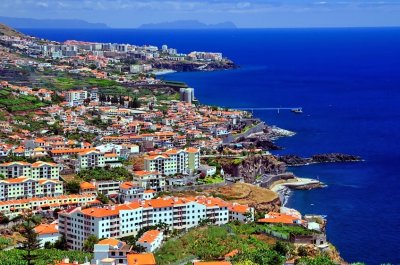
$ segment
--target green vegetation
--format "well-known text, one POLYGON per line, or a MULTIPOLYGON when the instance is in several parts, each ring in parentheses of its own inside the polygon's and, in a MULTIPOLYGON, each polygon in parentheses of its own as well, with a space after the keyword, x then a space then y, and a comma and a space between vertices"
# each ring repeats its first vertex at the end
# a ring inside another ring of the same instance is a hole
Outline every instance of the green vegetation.
POLYGON ((87 239, 84 242, 83 250, 87 252, 93 252, 94 248, 94 245, 98 243, 99 241, 99 239, 94 235, 89 235, 87 239))
POLYGON ((293 235, 311 235, 315 233, 317 233, 317 231, 312 231, 300 226, 290 226, 279 224, 275 224, 277 225, 268 225, 265 227, 267 230, 277 232, 288 236, 293 235))
POLYGON ((45 106, 49 104, 48 102, 44 102, 40 101, 37 97, 33 96, 23 95, 14 95, 12 94, 10 89, 4 89, 0 90, 0 108, 6 108, 8 112, 25 111, 34 110, 45 106))
POLYGON ((157 264, 161 265, 168 264, 182 260, 190 256, 195 256, 203 260, 214 260, 221 257, 235 249, 239 249, 243 254, 238 255, 237 261, 244 259, 247 260, 249 259, 255 262, 262 261, 260 264, 282 264, 283 258, 275 251, 271 245, 258 238, 253 232, 256 232, 255 227, 248 227, 252 225, 244 225, 246 234, 239 234, 237 229, 242 229, 240 224, 230 224, 223 226, 206 226, 190 230, 189 232, 178 238, 169 239, 155 254, 157 260, 157 264))
POLYGON ((65 184, 66 190, 68 193, 69 194, 78 194, 80 189, 80 182, 76 180, 70 180, 72 181, 67 181, 65 184))
POLYGON ((217 175, 218 176, 209 176, 204 178, 204 179, 198 181, 206 184, 215 184, 223 182, 224 180, 221 176, 217 175))
MULTIPOLYGON (((92 259, 92 253, 86 253, 79 251, 71 251, 73 250, 66 251, 54 249, 42 249, 33 251, 33 254, 36 256, 35 265, 52 265, 66 257, 70 257, 69 258, 71 262, 75 260, 80 262, 84 262, 87 256, 88 260, 92 259)), ((6 251, 0 251, 0 265, 27 265, 28 263, 24 258, 26 251, 17 249, 6 251)))
POLYGON ((240 165, 243 161, 243 159, 239 158, 237 158, 233 160, 232 163, 234 165, 240 165))
POLYGON ((329 257, 322 255, 320 255, 314 258, 308 257, 304 257, 297 261, 296 264, 301 265, 334 265, 338 264, 334 262, 329 259, 329 257))
POLYGON ((0 236, 0 250, 2 250, 8 247, 13 245, 13 240, 9 238, 7 238, 0 236))
POLYGON ((38 238, 37 239, 38 235, 34 230, 35 226, 39 224, 40 223, 40 219, 32 214, 33 213, 29 213, 24 217, 24 221, 22 224, 21 234, 25 237, 25 239, 22 243, 22 249, 26 251, 22 254, 23 260, 27 261, 27 265, 35 264, 34 260, 35 261, 37 257, 34 251, 39 249, 40 248, 40 244, 38 238))
POLYGON ((109 202, 109 198, 105 195, 101 193, 97 193, 97 198, 100 202, 104 204, 108 204, 109 202))
POLYGON ((118 82, 110 80, 94 78, 94 77, 87 78, 79 76, 64 74, 53 79, 53 84, 56 89, 61 90, 67 90, 86 87, 94 87, 105 88, 119 86, 118 82))
POLYGON ((130 174, 126 168, 122 167, 116 167, 114 168, 101 168, 89 169, 85 169, 81 171, 77 174, 78 177, 86 181, 89 181, 93 179, 98 180, 127 180, 132 178, 131 174, 130 174))

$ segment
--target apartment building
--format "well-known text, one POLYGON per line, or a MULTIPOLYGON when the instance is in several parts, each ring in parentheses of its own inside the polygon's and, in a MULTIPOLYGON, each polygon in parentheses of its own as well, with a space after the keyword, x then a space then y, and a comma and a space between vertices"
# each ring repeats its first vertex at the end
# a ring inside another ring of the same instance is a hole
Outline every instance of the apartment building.
POLYGON ((70 91, 66 91, 65 94, 65 98, 67 102, 68 102, 70 106, 75 106, 83 104, 84 100, 88 98, 88 92, 83 90, 72 90, 70 91))
POLYGON ((198 169, 200 164, 200 150, 196 148, 181 149, 183 150, 170 149, 162 153, 155 154, 151 154, 144 159, 144 167, 146 171, 157 171, 164 175, 173 175, 178 173, 183 174, 187 174, 193 171, 198 169))
POLYGON ((24 211, 28 209, 33 211, 54 209, 57 208, 65 208, 77 206, 84 206, 95 205, 99 203, 96 198, 96 195, 84 194, 86 195, 63 195, 55 197, 45 197, 41 198, 35 197, 28 199, 11 200, 5 201, 0 201, 0 212, 1 212, 9 216, 15 216, 24 211))
POLYGON ((79 207, 72 210, 59 213, 59 232, 65 235, 69 249, 82 249, 84 242, 91 233, 99 238, 106 238, 113 237, 118 238, 137 234, 140 229, 161 223, 165 223, 172 229, 188 229, 197 226, 203 220, 207 220, 218 225, 229 222, 229 208, 230 204, 218 198, 208 197, 168 197, 108 206, 101 208, 90 208, 82 209, 79 207))
POLYGON ((135 183, 131 182, 125 182, 120 185, 119 192, 119 201, 122 203, 129 202, 138 201, 143 199, 144 189, 144 188, 135 183))
POLYGON ((106 163, 105 162, 105 157, 104 153, 102 153, 96 150, 87 150, 89 151, 85 151, 78 153, 77 163, 75 171, 79 171, 83 169, 90 168, 92 168, 105 167, 106 163))
POLYGON ((60 180, 40 179, 31 179, 23 177, 1 180, 0 181, 0 201, 6 201, 37 197, 41 198, 44 197, 52 197, 61 196, 63 193, 63 184, 60 180))
POLYGON ((133 180, 141 186, 142 188, 147 189, 152 189, 159 192, 160 191, 164 191, 166 183, 165 178, 159 172, 155 171, 134 171, 133 174, 133 180))
POLYGON ((34 179, 54 179, 58 180, 60 175, 60 166, 54 163, 40 161, 34 163, 20 162, 12 162, 4 163, 0 164, 0 174, 7 178, 18 178, 22 176, 27 178, 34 179))
POLYGON ((93 180, 89 183, 91 184, 96 188, 97 192, 101 193, 105 195, 115 195, 119 193, 119 190, 121 182, 119 181, 112 180, 108 180, 100 181, 93 180))

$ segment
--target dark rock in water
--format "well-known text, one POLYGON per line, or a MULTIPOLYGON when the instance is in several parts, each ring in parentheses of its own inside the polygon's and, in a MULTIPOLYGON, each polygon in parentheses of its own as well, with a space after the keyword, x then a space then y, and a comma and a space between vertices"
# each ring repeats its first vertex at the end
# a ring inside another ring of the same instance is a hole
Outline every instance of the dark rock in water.
POLYGON ((263 133, 259 134, 246 137, 242 137, 238 138, 235 142, 238 143, 242 143, 244 147, 249 147, 250 145, 251 144, 257 148, 260 148, 264 150, 282 150, 283 148, 275 144, 270 138, 267 134, 263 133))
POLYGON ((314 155, 310 158, 303 158, 297 155, 288 155, 278 156, 276 157, 278 161, 283 162, 287 165, 292 166, 298 166, 310 164, 315 163, 320 163, 331 162, 329 163, 338 162, 354 162, 361 161, 361 157, 353 155, 344 154, 336 153, 332 153, 328 154, 320 154, 314 155))
POLYGON ((313 162, 311 158, 303 158, 297 155, 285 155, 281 156, 276 156, 277 160, 291 166, 304 165, 308 164, 313 162))
POLYGON ((361 161, 361 157, 353 155, 343 154, 337 153, 333 153, 331 154, 321 154, 313 155, 312 158, 313 162, 317 163, 328 162, 354 162, 361 161))

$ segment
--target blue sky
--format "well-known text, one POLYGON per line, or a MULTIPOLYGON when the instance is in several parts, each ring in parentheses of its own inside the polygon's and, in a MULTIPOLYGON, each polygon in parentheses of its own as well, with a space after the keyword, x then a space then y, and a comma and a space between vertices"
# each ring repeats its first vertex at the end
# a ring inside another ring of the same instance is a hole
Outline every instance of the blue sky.
POLYGON ((380 1, 368 0, 356 0, 352 1, 342 0, 323 0, 317 1, 303 0, 198 0, 70 0, 0 0, 0 16, 39 18, 57 18, 82 19, 92 22, 102 22, 112 27, 123 28, 133 28, 145 23, 150 23, 189 19, 195 19, 207 23, 216 23, 226 21, 232 21, 239 27, 251 27, 255 28, 264 27, 350 27, 377 26, 400 26, 400 0, 384 0, 380 1))

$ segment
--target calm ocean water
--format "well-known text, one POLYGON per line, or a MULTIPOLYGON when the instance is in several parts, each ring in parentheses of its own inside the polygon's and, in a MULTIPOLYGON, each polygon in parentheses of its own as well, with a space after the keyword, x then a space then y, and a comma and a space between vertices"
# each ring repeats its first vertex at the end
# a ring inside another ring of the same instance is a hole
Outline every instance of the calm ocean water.
POLYGON ((347 261, 363 261, 369 264, 379 264, 385 262, 400 263, 400 242, 398 238, 400 230, 400 67, 400 28, 387 29, 316 29, 184 31, 102 30, 22 30, 28 34, 60 41, 71 39, 92 41, 158 45, 167 44, 185 53, 192 50, 220 51, 240 65, 241 69, 230 71, 191 73, 176 73, 163 77, 170 80, 183 80, 195 89, 195 94, 203 103, 235 107, 303 107, 304 114, 296 115, 289 112, 257 111, 253 113, 270 124, 274 124, 297 132, 296 136, 279 140, 279 144, 287 148, 280 153, 292 153, 305 156, 326 152, 343 152, 362 156, 367 161, 360 163, 350 163, 315 165, 292 169, 298 176, 318 178, 329 185, 326 189, 294 192, 288 204, 304 213, 328 214, 328 238, 336 246, 347 261))

